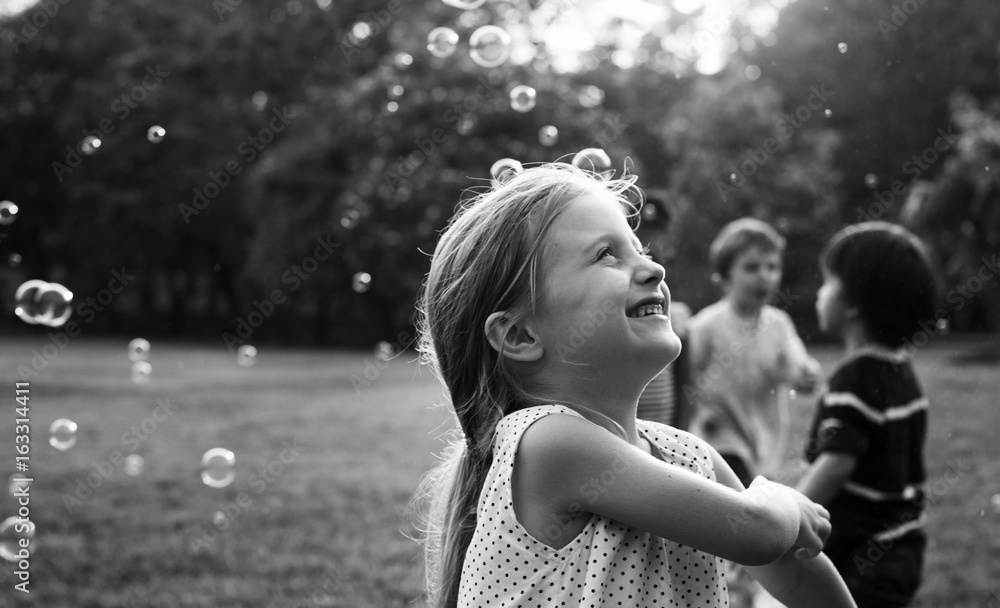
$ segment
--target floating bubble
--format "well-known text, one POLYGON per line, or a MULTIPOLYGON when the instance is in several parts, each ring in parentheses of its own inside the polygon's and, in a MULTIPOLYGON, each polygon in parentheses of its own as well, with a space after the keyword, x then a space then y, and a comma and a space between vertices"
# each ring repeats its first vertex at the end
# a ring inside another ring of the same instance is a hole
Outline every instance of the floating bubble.
POLYGON ((8 258, 8 265, 12 268, 18 268, 22 261, 22 256, 17 253, 12 253, 8 258))
POLYGON ((340 221, 340 225, 346 229, 350 229, 357 225, 361 216, 359 211, 353 208, 345 209, 341 216, 340 221))
POLYGON ((30 486, 31 482, 27 481, 27 477, 19 473, 16 473, 10 476, 8 488, 10 495, 17 496, 20 491, 30 486))
POLYGON ((499 26, 487 25, 479 28, 470 36, 470 55, 474 62, 482 67, 488 68, 497 67, 506 61, 510 53, 511 36, 499 26))
POLYGON ((405 89, 402 85, 396 84, 389 88, 388 92, 388 96, 393 99, 397 99, 401 97, 405 93, 405 89))
POLYGON ((395 101, 389 101, 386 105, 386 109, 387 113, 395 113, 399 108, 399 104, 395 101))
POLYGON ((443 0, 444 4, 464 10, 472 10, 478 8, 484 4, 486 0, 443 0))
POLYGON ((252 96, 252 103, 255 109, 259 111, 263 111, 266 107, 268 102, 268 96, 266 92, 261 90, 255 92, 252 96))
POLYGON ((791 399, 795 399, 797 395, 797 393, 795 389, 790 389, 789 392, 789 396, 791 399))
POLYGON ((586 108, 591 108, 596 107, 603 103, 605 95, 604 91, 598 87, 593 85, 585 85, 580 90, 578 98, 580 105, 586 108))
POLYGON ((38 324, 38 315, 40 311, 39 298, 43 291, 47 289, 49 284, 47 282, 35 279, 27 281, 18 287, 15 293, 15 314, 23 321, 29 324, 38 324))
POLYGON ((375 344, 374 354, 377 360, 383 362, 390 360, 396 354, 394 346, 390 343, 385 341, 381 341, 375 344))
POLYGON ((125 458, 124 467, 125 474, 134 477, 140 475, 144 469, 144 460, 142 456, 136 454, 132 454, 125 458))
POLYGON ((406 70, 412 65, 413 61, 413 57, 409 53, 403 52, 398 52, 394 57, 393 62, 396 68, 402 71, 406 70))
POLYGON ((15 221, 19 209, 16 204, 8 200, 0 201, 0 225, 10 225, 15 221))
POLYGON ((147 340, 140 338, 136 338, 129 342, 127 351, 129 359, 134 362, 148 360, 150 355, 151 345, 147 340))
POLYGON ((36 297, 37 310, 35 319, 37 323, 51 327, 60 327, 68 320, 72 313, 72 306, 73 294, 64 286, 54 283, 49 283, 46 289, 41 290, 36 297))
POLYGON ((829 118, 830 117, 834 114, 833 113, 831 109, 828 109, 824 110, 824 115, 829 118))
POLYGON ((941 335, 948 335, 950 332, 950 324, 948 318, 939 318, 936 322, 937 331, 941 335))
POLYGON ((761 75, 761 71, 759 67, 755 65, 750 65, 745 68, 745 74, 748 80, 755 81, 759 79, 761 75))
POLYGON ((465 136, 470 134, 475 129, 476 123, 474 119, 470 117, 466 117, 459 121, 456 127, 456 131, 461 135, 465 136))
POLYGON ((29 520, 16 517, 9 517, 0 523, 0 557, 8 561, 15 562, 22 558, 17 554, 21 551, 20 543, 21 539, 29 539, 33 537, 35 533, 35 524, 29 520))
POLYGON ((572 165, 586 171, 589 171, 605 179, 609 178, 613 173, 611 161, 608 155, 604 150, 597 148, 587 148, 577 153, 572 160, 572 165))
POLYGON ((131 379, 135 384, 144 385, 150 383, 152 370, 151 364, 146 361, 135 361, 131 368, 131 379))
POLYGON ((73 447, 77 440, 77 424, 70 419, 61 418, 54 421, 50 426, 50 435, 49 442, 51 446, 60 451, 65 451, 73 447))
POLYGON ((991 498, 991 505, 994 512, 1000 513, 1000 494, 994 494, 991 498))
POLYGON ((559 132, 557 127, 549 125, 541 128, 538 135, 539 142, 543 145, 548 147, 555 145, 558 141, 559 132))
POLYGON ((443 58, 451 56, 457 48, 459 41, 459 36, 455 31, 447 27, 439 27, 434 29, 428 34, 427 43, 427 48, 430 53, 436 57, 443 58))
POLYGON ((93 155, 102 144, 101 140, 95 136, 87 136, 81 143, 79 147, 81 152, 85 155, 93 155))
POLYGON ((227 518, 225 514, 221 511, 216 511, 213 515, 212 521, 216 528, 222 528, 227 522, 227 518))
POLYGON ((879 180, 877 175, 873 173, 866 174, 864 179, 865 185, 869 188, 873 188, 877 187, 879 180))
POLYGON ((838 50, 841 54, 845 54, 848 50, 848 46, 846 43, 842 42, 837 45, 838 50))
POLYGON ((358 272, 352 276, 352 289, 358 293, 364 293, 370 290, 372 278, 370 274, 366 272, 358 272))
POLYGON ((317 5, 321 10, 328 11, 332 6, 332 0, 316 0, 317 5))
POLYGON ((528 112, 535 107, 537 94, 534 88, 526 85, 519 85, 512 88, 509 95, 511 108, 516 111, 524 113, 528 112))
POLYGON ((234 467, 235 463, 235 457, 232 451, 222 448, 214 448, 205 452, 201 461, 202 470, 201 477, 203 483, 213 488, 223 488, 231 484, 235 477, 234 467))
POLYGON ((504 158, 497 161, 491 166, 490 173, 494 186, 501 185, 505 183, 523 171, 523 166, 519 161, 509 158, 504 158))
POLYGON ((255 364, 257 356, 257 349, 251 345, 242 345, 237 352, 237 363, 243 367, 251 367, 255 364))
POLYGON ((147 139, 152 143, 158 143, 163 140, 166 132, 164 128, 158 125, 154 125, 149 128, 147 132, 147 139))

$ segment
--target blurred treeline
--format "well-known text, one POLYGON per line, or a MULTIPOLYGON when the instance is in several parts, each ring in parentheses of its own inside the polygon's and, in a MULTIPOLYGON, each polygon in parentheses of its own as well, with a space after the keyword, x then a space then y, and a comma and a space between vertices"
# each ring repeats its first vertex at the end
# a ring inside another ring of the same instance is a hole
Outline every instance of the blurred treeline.
MULTIPOLYGON (((576 72, 561 73, 541 51, 543 31, 576 3, 492 0, 467 13, 433 0, 171 1, 73 0, 43 3, 56 9, 41 28, 25 28, 44 6, 40 4, 0 25, 0 197, 19 204, 18 221, 0 228, 2 260, 17 252, 22 262, 0 269, 5 328, 29 330, 10 314, 16 285, 32 277, 64 283, 83 302, 107 287, 112 270, 126 269, 136 279, 98 315, 79 319, 88 334, 109 331, 221 338, 279 288, 286 297, 248 340, 324 344, 369 344, 408 329, 416 295, 437 237, 466 188, 487 186, 491 163, 506 156, 525 163, 565 159, 583 147, 604 147, 620 172, 627 159, 641 186, 665 194, 676 213, 668 278, 674 297, 699 308, 717 297, 705 259, 708 243, 723 223, 746 214, 770 221, 789 238, 783 303, 810 335, 819 248, 836 229, 867 217, 906 222, 933 244, 943 264, 945 294, 980 271, 980 257, 1000 250, 1000 93, 1000 4, 990 0, 953 3, 878 0, 800 1, 782 9, 776 28, 766 34, 737 11, 729 34, 734 55, 723 72, 706 76, 693 69, 699 47, 718 35, 676 9, 661 26, 613 19, 576 72), (469 60, 469 33, 487 23, 503 26, 527 46, 501 67, 485 69, 469 60), (436 59, 426 51, 427 32, 438 26, 454 27, 463 40, 454 56, 436 59), (507 92, 516 83, 536 88, 538 105, 527 114, 511 110, 507 92), (95 152, 70 167, 73 150, 101 124, 112 127, 95 152), (295 274, 324 237, 334 244, 332 256, 295 274), (557 144, 539 144, 538 130, 547 124, 560 129, 557 144), (358 272, 372 275, 368 292, 351 289, 358 272), (146 139, 153 124, 167 130, 159 144, 146 139), (197 210, 194 191, 217 195, 197 210), (958 138, 935 150, 935 139, 950 131, 958 138), (589 84, 605 93, 598 105, 589 84)), ((941 299, 957 329, 985 330, 1000 327, 998 280, 988 280, 961 305, 941 299)), ((767 2, 755 1, 751 10, 772 10, 767 2)))

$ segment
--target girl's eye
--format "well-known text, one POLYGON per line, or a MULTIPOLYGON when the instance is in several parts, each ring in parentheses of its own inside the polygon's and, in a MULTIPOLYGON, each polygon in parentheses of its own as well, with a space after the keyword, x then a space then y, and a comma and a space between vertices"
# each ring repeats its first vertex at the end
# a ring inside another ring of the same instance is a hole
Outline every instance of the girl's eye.
POLYGON ((601 260, 607 255, 613 255, 613 250, 609 247, 603 247, 599 252, 597 256, 597 260, 601 260))

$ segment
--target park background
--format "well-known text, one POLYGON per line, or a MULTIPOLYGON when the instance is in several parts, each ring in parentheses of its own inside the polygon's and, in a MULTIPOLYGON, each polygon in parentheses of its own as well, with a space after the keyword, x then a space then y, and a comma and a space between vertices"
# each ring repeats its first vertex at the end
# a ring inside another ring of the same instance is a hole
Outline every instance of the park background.
MULTIPOLYGON (((918 364, 935 406, 929 447, 931 480, 946 483, 931 515, 936 540, 920 605, 998 606, 999 452, 995 440, 1000 286, 993 257, 1000 248, 1000 5, 993 2, 876 1, 492 0, 473 10, 423 0, 149 1, 49 0, 0 5, 0 199, 17 203, 17 218, 0 226, 0 355, 3 386, 31 380, 38 481, 33 488, 38 530, 32 598, 19 598, 5 569, 0 598, 52 606, 389 606, 418 601, 421 564, 414 544, 404 538, 403 507, 448 425, 441 392, 408 348, 416 295, 439 233, 468 189, 488 185, 491 164, 508 156, 525 164, 569 158, 584 147, 604 148, 620 174, 627 164, 642 187, 665 198, 674 215, 666 276, 674 297, 698 309, 718 297, 706 261, 707 244, 724 223, 747 214, 771 222, 789 239, 780 307, 786 308, 830 372, 837 351, 817 334, 813 309, 819 247, 836 229, 869 218, 904 223, 928 241, 941 264, 941 323, 915 339, 918 364), (64 498, 126 443, 121 437, 169 398, 180 406, 139 445, 147 470, 136 478, 117 468, 77 509, 64 498), (15 314, 14 291, 29 278, 64 284, 74 295, 76 334, 21 322, 15 314), (499 67, 484 68, 469 58, 469 34, 490 23, 511 34, 511 57, 499 67), (198 480, 198 455, 220 445, 237 453, 237 481, 221 491, 198 480), (140 386, 130 380, 126 344, 140 335, 153 343, 151 381, 140 386), (64 416, 80 424, 77 446, 63 453, 45 446, 47 424, 64 416), (449 58, 428 54, 427 33, 440 25, 455 29, 461 42, 449 58), (536 90, 535 107, 516 112, 507 95, 516 84, 536 90), (242 368, 233 355, 239 340, 260 349, 255 367, 242 368), (277 461, 281 470, 257 495, 254 472, 277 461), (308 448, 292 463, 281 463, 282 446, 297 439, 308 448), (238 333, 254 313, 260 321, 245 338, 238 333), (547 125, 559 129, 556 142, 538 136, 547 125)), ((13 463, 13 414, 0 414, 0 459, 13 463)), ((813 401, 799 397, 800 434, 813 401)), ((4 496, 0 516, 14 507, 4 496)))

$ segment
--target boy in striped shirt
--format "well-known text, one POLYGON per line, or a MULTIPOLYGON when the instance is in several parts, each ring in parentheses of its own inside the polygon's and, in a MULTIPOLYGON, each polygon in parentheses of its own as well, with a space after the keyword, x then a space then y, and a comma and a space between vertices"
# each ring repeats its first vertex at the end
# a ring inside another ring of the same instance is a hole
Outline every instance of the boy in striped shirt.
POLYGON ((821 397, 805 454, 811 465, 797 487, 799 491, 830 510, 833 529, 824 549, 849 587, 859 608, 908 606, 920 585, 926 541, 924 531, 924 446, 927 422, 927 401, 904 348, 935 316, 936 282, 930 259, 922 242, 902 227, 882 222, 869 222, 847 227, 832 237, 820 257, 825 281, 818 294, 816 307, 821 329, 842 340, 847 355, 829 381, 829 390, 821 397))

